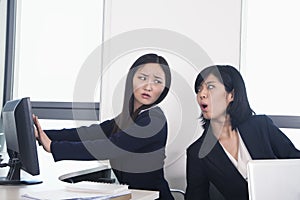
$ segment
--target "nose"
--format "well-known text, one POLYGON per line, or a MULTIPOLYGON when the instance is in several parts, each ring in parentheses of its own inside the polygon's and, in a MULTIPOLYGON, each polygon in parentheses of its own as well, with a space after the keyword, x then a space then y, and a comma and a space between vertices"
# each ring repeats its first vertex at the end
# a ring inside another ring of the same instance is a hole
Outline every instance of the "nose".
POLYGON ((151 91, 152 89, 152 83, 150 81, 148 82, 144 85, 144 89, 147 91, 151 91))
POLYGON ((207 96, 207 90, 204 88, 200 88, 202 89, 199 89, 197 94, 200 99, 204 99, 207 98, 208 94, 207 96))

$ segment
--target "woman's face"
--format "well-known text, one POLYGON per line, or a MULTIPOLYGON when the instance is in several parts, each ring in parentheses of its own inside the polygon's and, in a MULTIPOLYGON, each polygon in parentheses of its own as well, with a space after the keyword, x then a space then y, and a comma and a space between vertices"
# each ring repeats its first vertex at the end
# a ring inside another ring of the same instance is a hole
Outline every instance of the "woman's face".
POLYGON ((211 74, 207 76, 207 77, 199 87, 197 95, 197 100, 201 110, 204 118, 210 120, 223 120, 226 115, 226 110, 229 104, 229 103, 233 101, 233 94, 231 91, 230 93, 226 92, 225 87, 218 79, 217 77, 212 74, 211 74))
POLYGON ((143 105, 149 105, 155 102, 159 97, 163 91, 165 87, 165 74, 160 65, 156 63, 148 63, 138 69, 135 74, 133 78, 133 82, 134 104, 134 111, 138 108, 143 105))

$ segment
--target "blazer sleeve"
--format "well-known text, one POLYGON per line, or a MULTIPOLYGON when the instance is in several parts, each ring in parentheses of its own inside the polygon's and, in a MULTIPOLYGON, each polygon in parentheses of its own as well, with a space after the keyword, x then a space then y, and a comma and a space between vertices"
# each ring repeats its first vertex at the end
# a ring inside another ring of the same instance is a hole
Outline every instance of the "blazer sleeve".
POLYGON ((95 160, 112 159, 117 157, 122 156, 128 152, 134 152, 138 153, 151 152, 159 149, 164 147, 166 143, 167 135, 167 126, 165 118, 162 112, 157 111, 151 112, 147 111, 139 115, 135 123, 131 126, 125 130, 112 134, 109 138, 101 139, 78 141, 52 141, 51 146, 51 151, 55 161, 62 160, 95 160))
POLYGON ((300 158, 300 152, 294 145, 288 137, 275 125, 269 117, 265 117, 265 122, 267 125, 267 129, 268 137, 270 138, 271 146, 276 156, 281 159, 288 158, 300 158))
POLYGON ((132 152, 143 153, 151 152, 165 147, 167 138, 167 122, 165 117, 162 111, 158 108, 154 108, 150 110, 142 113, 138 117, 134 124, 130 126, 124 130, 111 135, 110 140, 113 144, 124 150, 132 152))
POLYGON ((187 186, 185 195, 185 199, 188 200, 209 200, 209 181, 206 175, 204 167, 202 162, 198 155, 199 153, 200 144, 198 143, 194 143, 194 145, 190 146, 187 151, 187 186))
POLYGON ((109 137, 114 125, 114 121, 112 120, 108 120, 106 121, 105 121, 100 124, 94 124, 90 126, 84 126, 77 128, 66 129, 58 130, 45 130, 45 132, 49 138, 53 141, 80 141, 87 140, 104 139, 108 137, 109 137))

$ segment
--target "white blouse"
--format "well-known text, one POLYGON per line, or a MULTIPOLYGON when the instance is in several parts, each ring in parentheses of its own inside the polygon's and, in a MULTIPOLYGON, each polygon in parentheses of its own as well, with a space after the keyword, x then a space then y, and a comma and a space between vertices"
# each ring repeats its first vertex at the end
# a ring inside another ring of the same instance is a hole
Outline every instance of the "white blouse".
POLYGON ((225 149, 221 143, 220 143, 225 152, 233 164, 238 170, 240 173, 244 178, 246 180, 248 179, 247 174, 247 164, 249 160, 253 160, 252 159, 242 139, 238 130, 237 131, 239 138, 238 156, 238 160, 237 160, 225 149))

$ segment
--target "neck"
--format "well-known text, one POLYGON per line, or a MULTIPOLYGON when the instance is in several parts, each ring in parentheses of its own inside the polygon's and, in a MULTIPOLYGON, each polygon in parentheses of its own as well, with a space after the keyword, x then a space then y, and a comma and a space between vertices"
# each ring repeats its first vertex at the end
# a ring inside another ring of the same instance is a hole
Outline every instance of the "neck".
POLYGON ((133 110, 135 113, 136 110, 142 106, 142 104, 136 103, 135 101, 133 110))
POLYGON ((211 120, 210 124, 212 127, 213 132, 216 137, 216 138, 220 139, 224 137, 231 137, 235 134, 234 132, 236 131, 232 130, 232 128, 230 118, 228 115, 222 120, 211 120))

